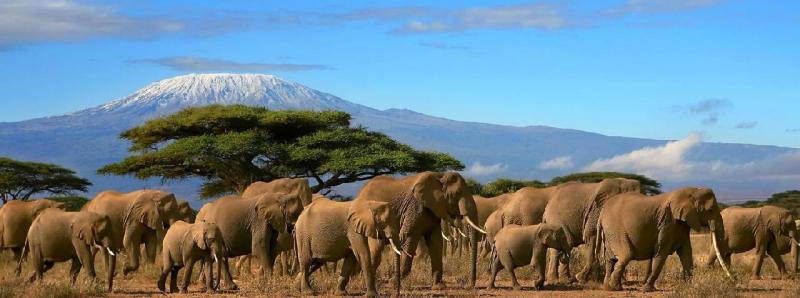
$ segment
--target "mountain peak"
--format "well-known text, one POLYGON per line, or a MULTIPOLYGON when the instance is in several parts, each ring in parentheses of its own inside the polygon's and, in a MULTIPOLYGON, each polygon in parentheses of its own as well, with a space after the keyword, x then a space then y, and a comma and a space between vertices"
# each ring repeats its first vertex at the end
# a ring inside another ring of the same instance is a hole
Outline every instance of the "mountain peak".
POLYGON ((75 114, 115 113, 134 114, 142 115, 154 113, 161 115, 172 113, 185 107, 215 104, 239 104, 261 106, 276 110, 295 109, 328 110, 341 110, 354 113, 367 108, 344 100, 330 94, 315 90, 298 83, 287 81, 272 75, 264 74, 242 74, 221 73, 217 74, 187 74, 157 81, 146 86, 128 96, 91 109, 80 111, 75 114))

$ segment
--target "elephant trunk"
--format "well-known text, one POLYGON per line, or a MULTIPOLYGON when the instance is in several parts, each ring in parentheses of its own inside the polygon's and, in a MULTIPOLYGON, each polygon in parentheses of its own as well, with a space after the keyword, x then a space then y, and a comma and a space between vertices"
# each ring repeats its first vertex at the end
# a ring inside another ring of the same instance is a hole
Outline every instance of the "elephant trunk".
POLYGON ((725 232, 721 216, 717 216, 717 218, 708 221, 712 236, 712 243, 718 260, 723 270, 729 278, 733 279, 732 275, 729 269, 722 256, 721 250, 728 251, 727 241, 724 240, 725 232))
POLYGON ((459 202, 459 211, 464 221, 472 227, 469 234, 470 246, 470 276, 469 287, 474 288, 476 283, 477 273, 477 251, 478 247, 477 243, 478 239, 478 232, 485 234, 487 232, 477 225, 478 219, 477 208, 471 195, 466 195, 459 202))

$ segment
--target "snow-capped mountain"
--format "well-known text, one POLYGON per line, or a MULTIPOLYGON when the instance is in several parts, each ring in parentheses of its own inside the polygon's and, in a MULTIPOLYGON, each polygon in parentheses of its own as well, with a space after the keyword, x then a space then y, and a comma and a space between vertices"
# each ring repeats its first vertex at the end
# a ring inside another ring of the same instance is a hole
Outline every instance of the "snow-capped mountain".
POLYGON ((283 80, 272 75, 260 74, 189 74, 162 80, 152 83, 124 98, 112 101, 103 105, 74 113, 74 115, 113 113, 137 114, 144 115, 153 114, 162 115, 169 114, 189 106, 201 106, 213 104, 238 104, 264 106, 274 109, 288 109, 341 110, 353 113, 372 109, 343 100, 330 94, 318 91, 297 83, 283 80))
MULTIPOLYGON (((185 198, 195 197, 198 183, 194 181, 173 182, 163 186, 159 180, 140 181, 130 177, 98 176, 95 172, 100 166, 118 161, 127 156, 127 143, 117 137, 121 132, 152 118, 172 113, 185 107, 213 104, 241 104, 261 106, 276 110, 291 109, 339 110, 351 113, 354 123, 385 133, 398 140, 420 149, 447 152, 462 161, 467 167, 465 175, 485 181, 498 177, 548 179, 554 176, 578 171, 595 161, 642 149, 663 146, 668 141, 608 136, 582 131, 540 126, 517 127, 449 120, 402 109, 378 110, 357 104, 294 82, 289 82, 271 75, 251 74, 192 74, 161 80, 148 85, 123 98, 95 107, 68 114, 10 123, 0 123, 0 155, 17 159, 57 163, 76 170, 82 176, 89 178, 94 184, 89 195, 105 189, 131 190, 143 187, 165 188, 185 198)), ((798 149, 740 144, 700 143, 685 155, 689 162, 741 165, 744 170, 748 165, 788 153, 797 153, 798 149)), ((663 181, 666 189, 690 184, 714 187, 720 199, 725 200, 765 197, 772 193, 798 187, 796 181, 784 179, 721 180, 711 177, 707 180, 663 181)))

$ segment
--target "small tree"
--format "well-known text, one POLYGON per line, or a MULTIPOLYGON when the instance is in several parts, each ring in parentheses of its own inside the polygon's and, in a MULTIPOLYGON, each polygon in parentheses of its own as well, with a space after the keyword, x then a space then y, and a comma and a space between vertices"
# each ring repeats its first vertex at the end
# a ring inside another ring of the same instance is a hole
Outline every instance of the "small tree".
POLYGON ((641 189, 643 194, 650 195, 661 194, 661 183, 655 180, 645 176, 636 174, 615 172, 587 172, 585 173, 577 173, 564 176, 554 177, 548 184, 552 186, 571 181, 577 181, 587 183, 595 183, 607 178, 624 178, 638 180, 641 184, 641 189))
POLYGON ((122 133, 120 137, 130 141, 132 155, 117 163, 107 165, 97 171, 102 174, 133 175, 140 178, 160 177, 164 180, 176 180, 197 177, 205 179, 200 196, 211 197, 230 192, 240 193, 254 181, 267 181, 282 177, 308 178, 315 182, 311 188, 315 192, 345 183, 366 180, 379 175, 425 171, 462 170, 464 165, 445 153, 420 151, 400 143, 381 133, 369 131, 364 128, 350 126, 350 114, 337 111, 272 111, 265 108, 239 105, 224 106, 213 105, 204 107, 188 108, 172 115, 152 120, 122 133))
POLYGON ((736 206, 749 207, 759 207, 767 205, 775 206, 787 209, 795 215, 795 216, 800 215, 800 190, 791 190, 787 191, 773 194, 771 197, 764 201, 758 200, 752 200, 744 202, 745 203, 735 204, 736 206))
POLYGON ((0 157, 0 197, 4 203, 10 200, 27 200, 32 196, 36 194, 69 195, 78 192, 86 192, 92 184, 86 179, 76 176, 74 171, 62 167, 54 164, 19 161, 4 157, 0 157))
POLYGON ((64 209, 67 211, 79 211, 90 200, 85 197, 70 195, 71 196, 63 196, 49 197, 45 198, 48 199, 59 202, 63 202, 65 204, 64 209))
POLYGON ((546 186, 546 183, 536 180, 518 180, 503 178, 499 178, 491 182, 490 182, 483 186, 481 194, 486 197, 492 197, 500 195, 505 193, 509 193, 514 192, 522 188, 526 187, 530 187, 541 188, 546 186))

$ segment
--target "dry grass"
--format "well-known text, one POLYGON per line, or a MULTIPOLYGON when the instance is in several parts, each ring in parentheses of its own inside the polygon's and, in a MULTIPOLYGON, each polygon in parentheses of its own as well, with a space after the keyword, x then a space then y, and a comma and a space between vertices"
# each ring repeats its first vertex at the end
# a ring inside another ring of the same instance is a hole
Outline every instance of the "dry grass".
MULTIPOLYGON (((431 274, 427 260, 423 257, 415 262, 412 273, 403 280, 402 295, 417 297, 452 296, 468 297, 472 296, 537 297, 692 297, 706 298, 717 297, 800 297, 800 281, 796 277, 780 280, 772 260, 765 260, 761 280, 750 280, 750 274, 753 258, 751 253, 733 256, 733 270, 737 278, 735 282, 729 280, 718 267, 704 269, 703 264, 709 250, 710 238, 706 235, 694 235, 692 239, 695 257, 694 277, 688 281, 682 280, 680 263, 675 255, 670 257, 656 286, 658 291, 644 294, 640 291, 646 268, 644 262, 633 262, 627 271, 624 290, 619 292, 600 291, 597 283, 546 286, 543 291, 531 291, 535 270, 529 266, 517 269, 517 275, 524 287, 523 291, 513 291, 508 274, 502 270, 498 277, 498 290, 485 290, 488 280, 488 259, 479 259, 477 289, 463 289, 468 280, 468 254, 446 256, 445 261, 445 274, 444 279, 449 289, 441 291, 430 290, 431 274)), ((105 269, 101 261, 97 265, 100 282, 89 281, 82 273, 76 286, 71 285, 68 278, 69 263, 58 263, 50 272, 46 273, 44 282, 31 285, 14 275, 12 261, 4 253, 0 258, 0 298, 11 297, 145 297, 162 295, 156 287, 155 282, 160 273, 160 260, 155 264, 143 264, 139 271, 125 278, 119 274, 115 280, 115 293, 105 293, 105 269)), ((242 290, 212 294, 219 297, 246 297, 302 296, 295 288, 295 277, 279 276, 266 280, 246 274, 236 276, 236 281, 242 290)), ((338 276, 321 269, 311 279, 318 296, 334 296, 338 276)), ((391 295, 390 267, 393 262, 391 256, 387 253, 378 276, 378 286, 382 294, 391 295)), ((348 290, 351 295, 362 295, 365 289, 361 275, 352 277, 348 290)), ((200 291, 200 285, 195 283, 190 286, 188 295, 174 295, 178 297, 202 297, 211 295, 200 291)), ((582 254, 575 252, 571 264, 574 272, 581 268, 583 261, 582 254)), ((27 265, 23 271, 23 277, 30 276, 31 269, 27 265)), ((197 276, 199 268, 194 269, 197 276)))

